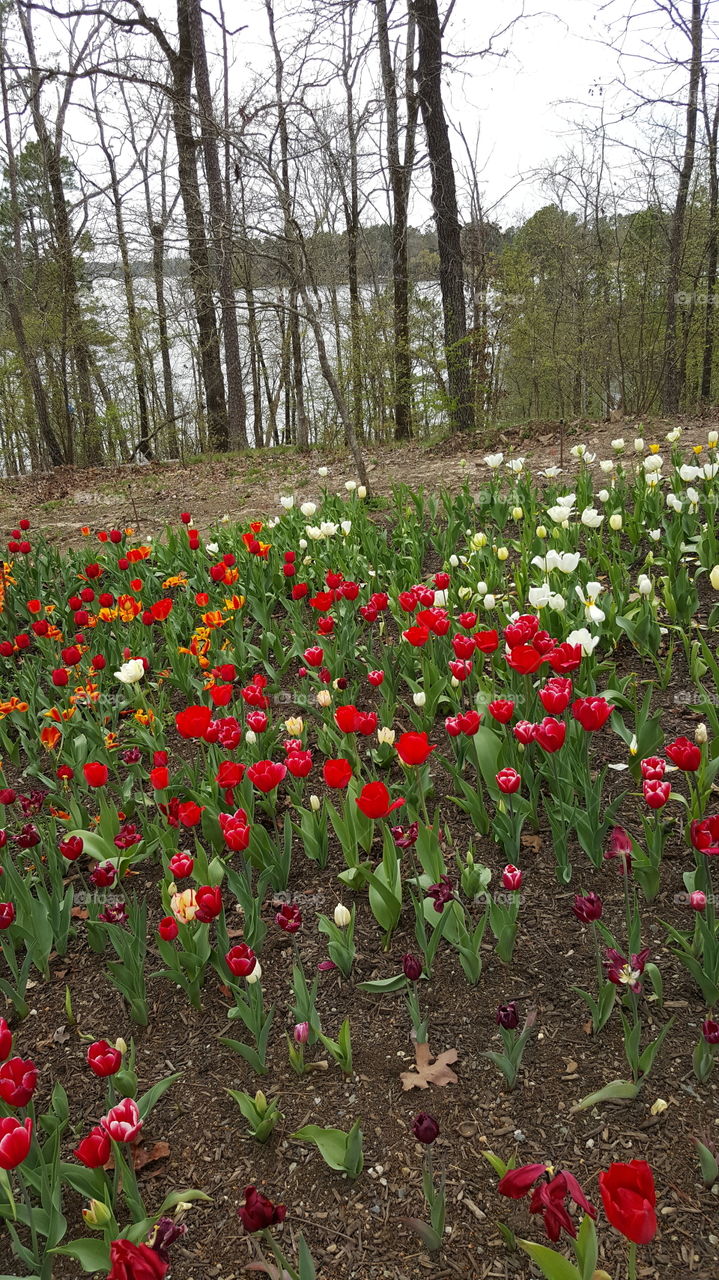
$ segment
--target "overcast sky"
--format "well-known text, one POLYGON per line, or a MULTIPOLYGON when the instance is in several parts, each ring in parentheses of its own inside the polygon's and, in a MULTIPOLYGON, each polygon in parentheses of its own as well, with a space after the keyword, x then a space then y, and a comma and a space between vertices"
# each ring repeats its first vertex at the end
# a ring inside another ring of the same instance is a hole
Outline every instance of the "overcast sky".
MULTIPOLYGON (((626 40, 629 53, 639 54, 649 26, 655 39, 685 53, 685 42, 673 40, 667 21, 656 17, 656 0, 546 0, 457 0, 445 38, 445 90, 448 113, 455 124, 460 122, 471 148, 477 145, 484 208, 504 226, 548 202, 550 196, 542 187, 540 172, 578 140, 577 122, 597 122, 600 107, 611 115, 617 101, 617 82, 621 68, 618 53, 607 45, 608 18, 620 18, 630 10, 640 15, 626 40), (493 35, 526 10, 526 14, 494 42, 496 53, 460 59, 451 55, 487 49, 493 35)), ((232 38, 232 91, 239 99, 253 73, 269 63, 267 22, 263 0, 224 0, 227 26, 245 28, 232 38)), ((665 79, 665 71, 651 71, 643 61, 630 59, 621 64, 630 81, 642 86, 665 79)), ((144 0, 147 12, 161 17, 169 33, 174 27, 175 0, 144 0)), ((276 0, 277 28, 285 41, 293 29, 283 15, 287 7, 302 8, 301 0, 276 0)), ((428 201, 420 193, 414 200, 412 215, 415 224, 427 223, 431 212, 428 201)), ((50 19, 37 14, 35 22, 40 45, 50 49, 50 19)), ((466 164, 461 140, 455 135, 452 143, 457 166, 466 164)), ((216 43, 216 29, 209 20, 206 24, 208 43, 216 43)), ((206 8, 217 14, 217 0, 206 0, 206 8)), ((719 0, 709 0, 710 17, 719 7, 719 0)), ((617 152, 617 165, 626 164, 627 156, 617 152)), ((440 0, 440 12, 446 11, 448 0, 440 0)), ((691 0, 678 0, 686 12, 691 0)), ((404 9, 404 0, 397 0, 397 13, 404 9)), ((680 69, 679 86, 687 77, 680 69)), ((61 10, 67 0, 55 0, 61 10)))

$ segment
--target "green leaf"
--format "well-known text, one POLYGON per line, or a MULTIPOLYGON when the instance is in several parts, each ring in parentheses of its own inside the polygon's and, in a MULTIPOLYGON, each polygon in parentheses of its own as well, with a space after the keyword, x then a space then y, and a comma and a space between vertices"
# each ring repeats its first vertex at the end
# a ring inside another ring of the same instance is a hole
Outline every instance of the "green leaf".
POLYGON ((702 1176, 705 1186, 710 1187, 716 1182, 719 1177, 719 1164, 714 1154, 698 1138, 693 1139, 695 1145, 701 1169, 702 1176))
POLYGON ((308 1247, 304 1238, 301 1234, 298 1239, 299 1280, 316 1280, 316 1269, 308 1247))
POLYGON ((582 1280, 582 1277, 576 1267, 562 1255, 545 1246, 521 1239, 517 1239, 516 1243, 540 1268, 547 1280, 582 1280))
POLYGON ((381 994, 385 992, 393 992, 401 990, 406 986, 406 979, 403 973, 388 978, 368 981, 357 983, 357 989, 370 993, 381 994))
POLYGON ((509 1166, 499 1157, 492 1152, 483 1150, 481 1153, 491 1166, 500 1179, 507 1173, 509 1166))
POLYGON ((589 1094, 571 1108, 572 1113, 587 1109, 600 1102, 611 1100, 628 1099, 636 1098, 640 1089, 640 1084, 622 1080, 615 1080, 594 1093, 589 1094))
POLYGON ((107 1272, 110 1265, 109 1247, 103 1240, 87 1239, 79 1239, 66 1245, 55 1248, 51 1252, 71 1257, 78 1261, 86 1273, 91 1273, 99 1271, 107 1272))
POLYGON ((144 1120, 148 1117, 154 1107, 168 1089, 181 1078, 183 1072, 178 1072, 158 1082, 154 1085, 144 1094, 140 1098, 137 1103, 141 1118, 144 1120))

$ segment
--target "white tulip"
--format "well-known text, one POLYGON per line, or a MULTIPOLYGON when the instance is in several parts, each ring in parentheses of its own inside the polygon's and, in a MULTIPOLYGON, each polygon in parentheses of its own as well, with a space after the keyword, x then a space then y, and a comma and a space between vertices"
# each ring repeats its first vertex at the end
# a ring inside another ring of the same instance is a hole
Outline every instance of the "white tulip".
POLYGON ((719 591, 719 563, 712 568, 710 572, 709 577, 710 582, 714 590, 719 591))
POLYGON ((634 451, 637 453, 643 453, 645 445, 643 437, 637 437, 634 441, 634 451))
POLYGON ((483 581, 479 581, 476 586, 477 594, 481 597, 485 596, 488 591, 488 587, 487 583, 483 581))
POLYGON ((396 735, 394 730, 390 727, 380 726, 377 731, 377 738, 379 743, 391 746, 394 744, 396 735))
POLYGON ((496 469, 500 467, 504 459, 504 453, 500 452, 495 454, 486 455, 483 460, 489 469, 496 469))
POLYGON ((613 513, 609 519, 610 528, 614 531, 619 531, 622 529, 623 521, 621 514, 617 513, 613 513))
POLYGON ((651 580, 647 575, 641 574, 638 579, 637 588, 640 595, 646 597, 650 595, 653 589, 651 580))
POLYGON ((680 427, 676 427, 666 434, 666 440, 671 443, 677 442, 681 437, 682 432, 680 427))
POLYGON ((424 691, 418 691, 413 694, 413 702, 416 707, 421 708, 425 706, 426 702, 426 695, 424 691))
POLYGON ((666 495, 666 505, 679 514, 683 508, 683 503, 679 496, 671 492, 666 495))
MULTIPOLYGON (((598 491, 596 496, 598 500, 604 504, 609 500, 610 496, 610 492, 606 489, 602 489, 598 491)), ((602 515, 602 519, 604 518, 602 515)))
POLYGON ((325 708, 331 705, 332 698, 330 692, 325 689, 320 689, 316 695, 316 701, 318 706, 325 708))
POLYGON ((351 913, 342 903, 338 903, 334 910, 333 916, 335 925, 339 928, 345 928, 351 922, 351 913))
POLYGON ((254 730, 248 729, 245 733, 245 741, 248 745, 252 745, 256 744, 257 740, 257 736, 254 730))
POLYGON ((342 534, 346 536, 350 533, 352 526, 352 522, 348 520, 341 521, 340 527, 342 534))
POLYGON ((602 592, 602 587, 600 583, 596 582, 589 582, 584 589, 578 584, 575 588, 575 593, 583 603, 585 608, 585 617, 588 622, 599 623, 605 620, 605 613, 597 606, 596 601, 602 592))
POLYGON ((317 474, 322 478, 326 477, 329 473, 329 469, 325 466, 321 466, 318 470, 317 474))
POLYGON ((657 454, 652 454, 643 459, 643 467, 646 473, 651 473, 661 471, 663 464, 663 459, 661 455, 657 454))
POLYGON ((455 568, 459 567, 460 562, 458 557, 454 554, 449 557, 449 563, 450 567, 455 568))
POLYGON ((701 472, 701 468, 685 463, 679 469, 679 475, 682 480, 687 483, 691 483, 698 479, 701 472))
POLYGON ((357 487, 356 481, 352 480, 348 480, 345 484, 346 491, 350 492, 354 492, 357 487))
POLYGON ((307 539, 301 538, 298 543, 299 549, 306 550, 308 546, 307 539))
POLYGON ((705 479, 713 479, 719 472, 719 464, 715 463, 707 463, 700 469, 705 479))
POLYGON ((286 510, 291 510, 294 505, 294 498, 292 495, 280 496, 280 505, 286 510))
POLYGON ((486 594, 483 601, 484 607, 489 610, 493 609, 496 604, 496 597, 492 594, 486 594))
POLYGON ((547 583, 539 587, 533 587, 528 590, 528 601, 531 607, 535 609, 540 610, 548 605, 552 594, 547 583))
POLYGON ((365 499, 367 495, 367 488, 363 485, 359 485, 356 492, 359 499, 365 499))
POLYGON ((620 453, 625 449, 625 441, 623 437, 619 437, 611 441, 611 446, 615 452, 620 453))
POLYGON ((145 668, 142 659, 135 658, 121 664, 120 669, 114 673, 117 680, 126 685, 131 685, 136 683, 143 679, 145 674, 145 668))
POLYGON ((551 609, 557 612, 564 612, 567 603, 561 593, 551 593, 549 600, 549 605, 551 609))
POLYGON ((310 519, 317 511, 317 505, 310 501, 306 501, 300 507, 300 512, 306 519, 310 519))
POLYGON ((216 555, 219 550, 219 545, 214 542, 209 542, 205 548, 209 555, 216 555))
POLYGON ((584 509, 581 515, 581 523, 587 527, 593 529, 599 528, 603 522, 604 516, 598 512, 596 508, 590 506, 584 509))
POLYGON ((648 531, 648 535, 649 539, 655 542, 659 541, 661 537, 661 529, 655 529, 648 531))
POLYGON ((522 472, 526 460, 523 456, 515 459, 510 459, 507 464, 508 469, 517 475, 522 472))
POLYGON ((600 461, 599 466, 602 473, 606 474, 610 474, 614 469, 614 464, 613 460, 609 459, 600 461))
POLYGON ((311 810, 315 812, 319 811, 321 807, 321 802, 319 797, 315 794, 311 794, 309 799, 310 805, 311 810))
POLYGON ((561 468, 555 465, 544 469, 539 474, 546 478, 551 479, 555 478, 561 474, 561 468))
POLYGON ((322 521, 320 525, 320 531, 323 537, 333 537, 338 531, 339 526, 335 523, 328 521, 322 521))
POLYGON ((496 553, 498 561, 503 562, 507 560, 509 556, 509 552, 507 547, 502 546, 497 549, 496 553))
POLYGON ((580 628, 570 632, 566 639, 567 643, 573 645, 579 645, 584 656, 590 656, 599 643, 599 636, 593 637, 586 628, 580 628))
POLYGON ((716 448, 719 441, 719 432, 716 430, 712 430, 708 432, 707 442, 709 448, 716 448))

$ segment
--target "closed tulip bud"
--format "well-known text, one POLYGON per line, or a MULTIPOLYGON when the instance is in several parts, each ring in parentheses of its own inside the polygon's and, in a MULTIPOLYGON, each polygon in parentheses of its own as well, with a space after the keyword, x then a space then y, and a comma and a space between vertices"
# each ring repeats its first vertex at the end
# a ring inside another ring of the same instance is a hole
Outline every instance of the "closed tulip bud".
POLYGON ((522 506, 515 506, 512 510, 512 518, 517 521, 521 520, 524 514, 522 506))
POLYGON ((700 746, 706 744, 708 740, 708 733, 706 724, 702 722, 696 726, 694 737, 695 743, 700 746))
POLYGON ((413 702, 416 707, 421 708, 425 706, 426 700, 426 694, 422 691, 418 691, 413 694, 413 702))
POLYGON ((454 568, 458 567, 460 562, 458 557, 454 554, 449 557, 449 561, 450 567, 454 568))
POLYGON ((496 597, 492 594, 487 594, 484 598, 483 603, 485 608, 489 610, 494 608, 496 604, 496 597))
POLYGON ((719 441, 719 434, 716 430, 712 430, 708 433, 707 442, 709 448, 716 448, 719 441))
POLYGON ((367 494, 367 488, 363 485, 358 485, 356 492, 358 498, 362 499, 366 498, 367 494))
POLYGON ((504 562, 508 559, 509 553, 508 548, 502 546, 497 548, 497 558, 500 562, 504 562))
POLYGON ((410 953, 406 953, 402 959, 402 963, 404 974, 408 981, 414 982, 418 981, 421 976, 422 970, 422 963, 419 958, 410 953))
POLYGON ((318 812, 321 807, 321 803, 320 799, 316 794, 312 794, 309 799, 310 807, 313 812, 318 812))
POLYGON ((439 1126, 435 1118, 426 1113, 419 1113, 415 1118, 412 1124, 412 1130, 415 1137, 419 1142, 425 1145, 430 1145, 436 1140, 440 1132, 439 1126))
POLYGON ((610 528, 614 531, 618 531, 622 529, 623 522, 622 517, 619 513, 615 513, 610 516, 609 521, 610 528))
POLYGON ((519 1015, 516 1002, 513 1001, 505 1005, 500 1005, 496 1012, 496 1021, 498 1025, 507 1030, 513 1030, 519 1025, 519 1015))
POLYGON ((332 699, 331 693, 325 689, 321 689, 316 695, 316 701, 318 706, 325 708, 331 705, 332 699))
POLYGON ((715 591, 719 591, 719 563, 711 569, 709 576, 711 585, 715 591))
POLYGON ((694 890, 689 896, 689 904, 692 910, 698 911, 702 911, 705 909, 707 902, 706 894, 700 890, 694 890))
POLYGON ((523 877, 522 871, 512 864, 508 864, 503 871, 502 880, 504 888, 510 891, 515 891, 521 888, 523 877))
POLYGON ((543 525, 539 525, 536 529, 536 535, 539 539, 543 540, 547 538, 548 534, 547 528, 543 525))
POLYGON ((334 910, 334 923, 339 928, 344 928, 351 923, 351 913, 343 904, 338 903, 334 910))
POLYGON ((89 1228, 102 1230, 110 1224, 112 1220, 112 1212, 105 1203, 95 1199, 91 1199, 87 1208, 82 1209, 82 1215, 85 1223, 89 1228))
POLYGON ((293 1035, 294 1039, 297 1044, 307 1044, 309 1037, 309 1023, 305 1021, 295 1025, 293 1035))

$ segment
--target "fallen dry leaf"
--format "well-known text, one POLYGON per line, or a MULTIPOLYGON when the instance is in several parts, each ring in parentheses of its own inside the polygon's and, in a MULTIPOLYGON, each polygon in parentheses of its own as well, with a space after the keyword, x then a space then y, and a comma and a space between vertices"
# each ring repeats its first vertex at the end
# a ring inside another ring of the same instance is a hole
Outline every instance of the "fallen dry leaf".
POLYGON ((448 1065, 458 1059, 457 1049, 452 1048, 444 1051, 434 1059, 428 1043, 415 1043, 416 1071, 402 1072, 400 1076, 404 1092, 416 1088, 426 1089, 432 1084, 443 1087, 451 1083, 458 1083, 458 1078, 448 1065))
MULTIPOLYGON (((130 1151, 133 1169, 137 1172, 148 1165, 168 1158, 170 1153, 169 1143, 162 1141, 156 1142, 148 1148, 140 1141, 130 1147, 130 1151)), ((112 1155, 104 1168, 112 1170, 114 1166, 112 1155)))
POLYGON ((521 843, 522 847, 530 849, 538 853, 542 847, 542 837, 539 835, 526 834, 521 836, 521 843))

